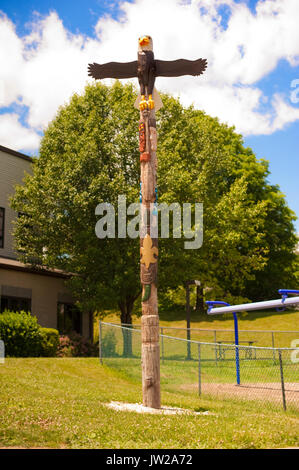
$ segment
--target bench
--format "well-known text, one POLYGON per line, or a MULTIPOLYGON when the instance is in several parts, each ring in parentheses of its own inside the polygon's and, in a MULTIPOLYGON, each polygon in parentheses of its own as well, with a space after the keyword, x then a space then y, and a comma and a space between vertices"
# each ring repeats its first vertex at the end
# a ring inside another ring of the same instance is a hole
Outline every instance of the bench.
MULTIPOLYGON (((215 350, 216 354, 216 360, 224 360, 225 358, 225 352, 228 351, 235 351, 236 347, 233 345, 222 345, 223 342, 219 341, 218 341, 213 349, 215 350)), ((244 348, 245 352, 245 359, 251 359, 255 358, 256 360, 256 350, 251 348, 244 348), (253 353, 254 351, 254 355, 253 357, 253 353)), ((251 345, 257 341, 239 341, 239 346, 241 343, 245 343, 251 346, 253 346, 251 345)))

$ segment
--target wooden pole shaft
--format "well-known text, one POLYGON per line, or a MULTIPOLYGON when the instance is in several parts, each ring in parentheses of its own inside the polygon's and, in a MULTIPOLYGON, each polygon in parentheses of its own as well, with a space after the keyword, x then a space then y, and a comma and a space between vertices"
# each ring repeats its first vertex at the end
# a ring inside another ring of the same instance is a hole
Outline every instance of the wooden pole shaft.
POLYGON ((160 385, 160 358, 159 335, 159 324, 157 294, 157 276, 158 234, 151 233, 151 222, 150 215, 153 215, 153 206, 157 198, 157 180, 156 135, 155 114, 154 110, 147 109, 140 112, 140 121, 139 125, 140 139, 141 205, 141 213, 148 218, 141 227, 140 246, 141 252, 140 273, 142 289, 142 382, 143 402, 144 406, 155 408, 161 408, 160 385))

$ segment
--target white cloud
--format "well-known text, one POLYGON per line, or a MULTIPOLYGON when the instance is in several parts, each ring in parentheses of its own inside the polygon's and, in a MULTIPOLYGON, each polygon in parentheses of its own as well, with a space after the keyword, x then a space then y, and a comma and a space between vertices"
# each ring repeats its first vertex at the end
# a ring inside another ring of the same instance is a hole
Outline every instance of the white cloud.
POLYGON ((273 105, 275 109, 275 116, 274 121, 272 127, 280 131, 287 123, 291 123, 299 119, 299 109, 289 105, 284 100, 279 94, 275 94, 273 100, 273 105))
POLYGON ((7 17, 0 18, 0 38, 1 44, 10 44, 7 51, 5 47, 1 47, 0 60, 5 66, 0 69, 0 81, 2 93, 2 100, 0 106, 8 106, 15 101, 29 107, 28 123, 32 128, 41 129, 45 127, 54 116, 58 107, 68 100, 73 93, 82 90, 87 81, 87 64, 96 53, 96 47, 99 47, 98 41, 85 38, 81 35, 72 35, 64 27, 56 13, 52 13, 44 19, 37 18, 36 22, 32 24, 32 31, 30 35, 20 38, 16 35, 13 25, 7 17))
POLYGON ((1 89, 0 102, 0 106, 8 106, 9 104, 17 99, 20 87, 20 83, 18 71, 22 69, 23 64, 22 53, 23 46, 21 41, 16 34, 15 31, 14 25, 5 18, 0 18, 0 61, 1 65, 0 74, 0 85, 1 89))
MULTIPOLYGON (((137 52, 137 38, 142 34, 150 34, 154 39, 155 57, 163 59, 207 57, 209 64, 206 73, 200 77, 158 78, 156 84, 158 89, 180 95, 182 102, 187 105, 191 103, 223 121, 236 126, 237 131, 246 135, 255 134, 269 134, 298 119, 298 108, 291 106, 281 95, 265 96, 259 87, 258 81, 274 70, 281 59, 287 60, 292 67, 299 65, 299 30, 297 23, 299 16, 299 0, 260 0, 256 7, 256 14, 252 13, 245 3, 236 3, 232 0, 192 0, 188 3, 177 0, 137 0, 133 3, 125 2, 121 5, 122 15, 117 21, 108 16, 100 18, 95 27, 95 36, 91 38, 78 34, 72 34, 66 30, 55 12, 43 18, 37 15, 31 26, 30 34, 22 38, 17 35, 13 24, 4 14, 0 19, 0 60, 5 66, 0 69, 0 106, 9 106, 16 101, 29 107, 27 124, 31 129, 23 128, 26 142, 35 136, 37 130, 45 128, 56 112, 59 106, 67 101, 74 92, 82 92, 85 85, 90 80, 87 75, 87 64, 94 61, 103 63, 112 60, 126 61, 135 59, 137 52), (221 16, 216 9, 224 4, 231 8, 226 30, 221 25, 221 16)), ((16 134, 20 136, 20 123, 13 114, 9 124, 15 123, 16 134)), ((12 133, 12 146, 15 141, 12 133)))
POLYGON ((0 141, 1 145, 11 148, 15 150, 33 151, 37 149, 39 145, 40 140, 40 136, 33 130, 29 128, 23 126, 18 120, 19 116, 14 113, 5 113, 0 116, 0 141))

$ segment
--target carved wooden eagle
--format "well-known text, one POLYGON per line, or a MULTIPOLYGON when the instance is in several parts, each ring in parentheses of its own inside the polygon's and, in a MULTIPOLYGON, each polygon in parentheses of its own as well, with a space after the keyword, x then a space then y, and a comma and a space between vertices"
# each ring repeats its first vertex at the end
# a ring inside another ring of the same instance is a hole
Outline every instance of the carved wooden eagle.
POLYGON ((202 74, 205 70, 207 66, 207 60, 201 58, 193 61, 191 60, 180 59, 172 61, 154 60, 153 45, 151 36, 143 36, 138 39, 138 57, 137 61, 123 63, 117 62, 111 62, 104 64, 93 63, 88 65, 88 74, 96 79, 113 78, 121 79, 138 77, 140 87, 141 99, 139 106, 141 110, 148 106, 150 109, 154 108, 154 102, 152 98, 156 76, 167 77, 173 77, 185 75, 190 75, 194 76, 202 74), (144 100, 147 95, 148 101, 144 100))

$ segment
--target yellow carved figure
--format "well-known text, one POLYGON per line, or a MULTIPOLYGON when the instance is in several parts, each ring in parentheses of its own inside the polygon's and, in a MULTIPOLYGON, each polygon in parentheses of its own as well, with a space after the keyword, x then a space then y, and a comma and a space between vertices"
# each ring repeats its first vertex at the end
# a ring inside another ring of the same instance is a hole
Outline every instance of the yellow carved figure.
POLYGON ((145 95, 142 95, 141 98, 141 102, 140 100, 139 106, 140 110, 143 110, 147 108, 147 104, 148 105, 146 100, 145 99, 145 95))
POLYGON ((152 99, 152 95, 149 95, 149 98, 147 102, 149 109, 154 109, 155 103, 154 105, 154 100, 152 99))
POLYGON ((150 264, 152 263, 156 263, 157 259, 154 255, 158 256, 158 248, 154 246, 152 246, 152 240, 149 234, 147 234, 144 239, 143 243, 143 247, 140 248, 140 252, 142 257, 141 259, 141 263, 145 264, 146 268, 148 269, 150 264))

